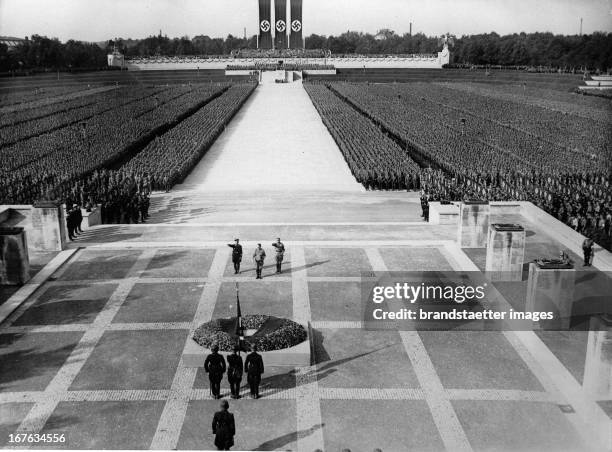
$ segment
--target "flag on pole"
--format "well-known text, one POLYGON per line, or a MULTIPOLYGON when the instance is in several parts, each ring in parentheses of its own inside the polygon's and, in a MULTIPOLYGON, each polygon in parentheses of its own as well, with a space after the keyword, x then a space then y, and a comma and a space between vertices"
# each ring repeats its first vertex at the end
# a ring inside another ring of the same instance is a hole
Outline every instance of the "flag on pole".
POLYGON ((242 323, 242 317, 239 296, 239 286, 237 281, 235 285, 236 289, 237 314, 236 330, 235 333, 239 338, 239 345, 242 350, 242 343, 244 339, 244 333, 242 323))

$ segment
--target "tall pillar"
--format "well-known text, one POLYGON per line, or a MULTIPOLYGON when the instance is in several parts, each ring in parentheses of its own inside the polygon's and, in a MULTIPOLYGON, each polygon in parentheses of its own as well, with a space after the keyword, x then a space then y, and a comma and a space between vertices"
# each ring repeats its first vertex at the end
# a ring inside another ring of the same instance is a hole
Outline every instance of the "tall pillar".
POLYGON ((33 205, 31 217, 31 229, 28 230, 29 239, 31 248, 40 251, 62 251, 66 242, 66 227, 65 214, 62 206, 55 202, 51 201, 44 201, 33 205))
POLYGON ((490 224, 489 229, 487 243, 486 259, 485 270, 487 275, 491 280, 498 281, 521 281, 522 277, 525 243, 525 231, 523 227, 517 224, 490 224))
POLYGON ((463 248, 483 248, 486 246, 489 223, 489 203, 486 201, 465 201, 460 204, 459 218, 458 239, 459 246, 463 248))
POLYGON ((567 330, 570 326, 574 299, 575 277, 575 270, 572 264, 553 260, 540 260, 530 264, 526 304, 525 308, 526 312, 553 312, 554 316, 553 320, 546 320, 540 321, 540 327, 549 330, 567 330))
POLYGON ((29 259, 26 235, 24 228, 20 227, 8 227, 4 228, 0 228, 0 285, 24 285, 30 278, 30 272, 29 259))

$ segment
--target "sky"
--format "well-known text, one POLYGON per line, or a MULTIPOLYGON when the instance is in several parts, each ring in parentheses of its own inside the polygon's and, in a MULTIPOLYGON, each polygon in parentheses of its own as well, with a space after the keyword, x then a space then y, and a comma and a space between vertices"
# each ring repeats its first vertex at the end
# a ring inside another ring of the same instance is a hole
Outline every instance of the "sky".
MULTIPOLYGON (((305 36, 314 33, 328 35, 341 33, 348 30, 374 33, 382 28, 390 28, 401 34, 409 31, 409 23, 413 22, 413 33, 421 32, 431 36, 448 32, 457 35, 484 33, 494 31, 502 35, 517 32, 550 31, 557 34, 578 34, 582 17, 584 34, 600 31, 612 32, 612 0, 304 0, 303 24, 305 36)), ((258 13, 257 0, 0 0, 0 35, 22 37, 38 34, 65 40, 72 39, 97 42, 119 37, 128 38, 143 38, 161 32, 170 37, 205 35, 222 38, 230 34, 242 36, 246 27, 248 36, 257 33, 258 13)))

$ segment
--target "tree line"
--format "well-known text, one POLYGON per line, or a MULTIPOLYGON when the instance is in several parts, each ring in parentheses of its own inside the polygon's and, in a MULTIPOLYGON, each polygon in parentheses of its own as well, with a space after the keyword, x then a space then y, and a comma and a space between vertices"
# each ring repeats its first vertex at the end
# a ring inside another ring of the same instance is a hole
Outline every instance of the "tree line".
MULTIPOLYGON (((170 38, 161 34, 143 39, 122 39, 110 40, 104 43, 88 43, 72 40, 62 43, 57 39, 34 35, 12 49, 0 43, 0 72, 39 69, 68 70, 102 68, 106 66, 106 56, 115 47, 128 57, 174 56, 187 55, 214 55, 229 54, 232 50, 257 47, 257 39, 255 35, 245 38, 229 35, 225 38, 214 38, 204 35, 170 38)), ((565 68, 583 68, 605 70, 612 68, 612 33, 597 32, 587 35, 557 35, 550 33, 517 33, 503 36, 493 32, 491 33, 457 37, 452 35, 451 64, 467 65, 542 66, 565 68)), ((420 33, 400 35, 391 30, 382 30, 377 34, 348 31, 336 36, 311 35, 305 38, 305 48, 310 49, 326 49, 335 54, 402 54, 435 53, 441 49, 441 39, 420 33)))

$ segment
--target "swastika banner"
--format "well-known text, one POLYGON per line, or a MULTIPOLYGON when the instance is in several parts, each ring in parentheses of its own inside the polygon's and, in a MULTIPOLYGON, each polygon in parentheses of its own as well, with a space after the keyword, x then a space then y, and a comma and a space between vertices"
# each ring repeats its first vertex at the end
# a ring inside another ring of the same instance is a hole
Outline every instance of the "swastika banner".
POLYGON ((287 4, 286 0, 275 0, 275 41, 274 39, 276 49, 286 49, 288 44, 287 33, 287 4))
POLYGON ((291 0, 291 4, 290 41, 290 49, 302 49, 304 45, 302 34, 302 0, 291 0))
POLYGON ((271 9, 271 0, 259 0, 259 48, 264 49, 272 49, 272 32, 271 9))

